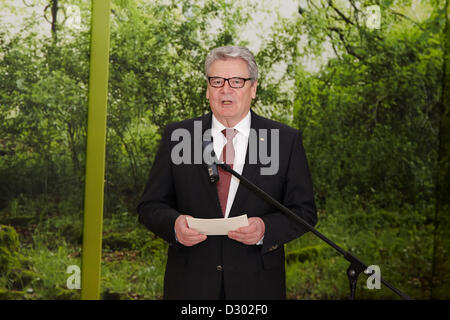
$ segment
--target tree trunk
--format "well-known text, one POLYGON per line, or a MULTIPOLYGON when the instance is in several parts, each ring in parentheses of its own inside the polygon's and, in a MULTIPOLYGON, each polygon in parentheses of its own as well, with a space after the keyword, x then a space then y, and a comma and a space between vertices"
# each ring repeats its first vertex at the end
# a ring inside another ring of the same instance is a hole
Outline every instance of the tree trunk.
POLYGON ((433 264, 433 283, 431 293, 431 299, 450 299, 450 206, 450 199, 449 195, 450 185, 450 88, 450 11, 449 0, 446 0, 446 19, 444 49, 443 92, 440 116, 438 172, 437 187, 437 198, 434 241, 433 264))

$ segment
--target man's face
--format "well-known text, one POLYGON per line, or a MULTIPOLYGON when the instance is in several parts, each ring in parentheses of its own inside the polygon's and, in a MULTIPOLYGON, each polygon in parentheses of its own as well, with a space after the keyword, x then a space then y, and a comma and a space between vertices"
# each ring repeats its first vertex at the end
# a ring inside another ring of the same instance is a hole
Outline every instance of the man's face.
MULTIPOLYGON (((213 113, 218 120, 227 127, 232 127, 245 117, 250 109, 251 102, 256 96, 257 80, 252 84, 251 80, 247 80, 243 88, 231 88, 227 80, 222 88, 217 88, 213 87, 208 83, 206 94, 206 98, 210 101, 210 106, 213 113)), ((247 62, 240 58, 229 58, 225 60, 215 60, 210 67, 208 76, 213 77, 234 78, 232 77, 249 78, 247 62)))

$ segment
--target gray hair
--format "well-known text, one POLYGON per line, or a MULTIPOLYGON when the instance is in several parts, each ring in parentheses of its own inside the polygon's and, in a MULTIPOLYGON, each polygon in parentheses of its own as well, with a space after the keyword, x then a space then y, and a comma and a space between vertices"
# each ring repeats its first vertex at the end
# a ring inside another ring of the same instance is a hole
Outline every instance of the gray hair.
POLYGON ((253 53, 249 49, 245 47, 235 46, 226 46, 222 47, 219 47, 212 50, 207 57, 205 63, 205 74, 208 78, 210 68, 213 62, 217 60, 224 60, 228 58, 240 58, 247 62, 248 69, 249 73, 249 77, 252 78, 252 83, 258 79, 258 67, 255 60, 253 53))

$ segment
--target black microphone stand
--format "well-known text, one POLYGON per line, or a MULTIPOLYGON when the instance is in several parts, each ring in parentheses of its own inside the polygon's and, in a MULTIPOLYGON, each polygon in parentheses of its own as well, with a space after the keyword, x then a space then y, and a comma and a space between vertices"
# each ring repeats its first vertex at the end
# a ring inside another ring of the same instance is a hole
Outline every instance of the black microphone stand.
MULTIPOLYGON (((342 255, 346 260, 350 262, 350 265, 347 270, 347 274, 350 286, 350 299, 354 301, 357 282, 359 274, 369 267, 349 252, 344 250, 313 227, 304 220, 269 195, 246 178, 236 172, 228 165, 224 163, 217 163, 217 165, 237 178, 247 187, 267 202, 272 205, 291 218, 302 225, 312 233, 332 247, 342 255)), ((406 300, 412 300, 409 296, 399 290, 380 276, 380 280, 383 284, 402 298, 406 300)))

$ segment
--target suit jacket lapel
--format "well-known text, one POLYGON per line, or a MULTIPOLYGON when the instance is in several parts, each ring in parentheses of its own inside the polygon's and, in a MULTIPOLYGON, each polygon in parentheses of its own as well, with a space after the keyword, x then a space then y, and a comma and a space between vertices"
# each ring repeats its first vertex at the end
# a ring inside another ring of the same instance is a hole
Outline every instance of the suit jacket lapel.
MULTIPOLYGON (((240 182, 228 217, 243 215, 241 214, 247 214, 246 212, 242 212, 242 208, 252 191, 245 186, 240 182)), ((242 173, 242 175, 250 181, 255 183, 259 172, 260 172, 261 165, 259 161, 259 157, 257 157, 257 163, 249 163, 249 151, 251 140, 249 136, 249 143, 247 144, 247 148, 245 162, 242 173)), ((260 117, 250 110, 251 114, 251 128, 256 134, 256 140, 252 141, 256 144, 259 140, 259 130, 262 126, 260 117)))

